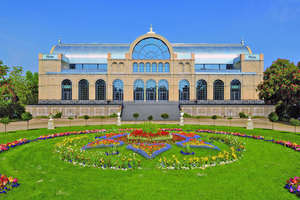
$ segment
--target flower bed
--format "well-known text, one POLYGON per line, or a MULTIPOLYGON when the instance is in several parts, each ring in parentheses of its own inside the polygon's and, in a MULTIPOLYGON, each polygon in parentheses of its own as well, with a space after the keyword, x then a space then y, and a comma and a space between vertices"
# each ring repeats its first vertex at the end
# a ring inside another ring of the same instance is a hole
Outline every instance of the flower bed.
POLYGON ((286 183, 285 188, 289 190, 291 193, 295 193, 299 198, 300 194, 300 177, 295 177, 293 178, 289 178, 291 179, 287 180, 287 185, 286 183))
POLYGON ((143 143, 138 143, 136 144, 132 144, 127 146, 126 148, 129 150, 131 150, 138 153, 146 158, 151 159, 152 159, 161 153, 162 153, 172 148, 170 144, 160 143, 151 144, 143 143))
POLYGON ((9 150, 11 148, 13 148, 17 146, 25 144, 30 142, 31 141, 25 138, 24 139, 20 139, 12 142, 9 142, 5 144, 1 144, 0 147, 0 152, 3 152, 9 150))
POLYGON ((106 132, 106 130, 104 129, 99 130, 95 129, 96 130, 86 130, 82 131, 66 132, 54 134, 50 134, 41 136, 37 138, 38 140, 49 139, 56 137, 61 137, 71 135, 75 135, 86 134, 93 133, 106 132))
POLYGON ((91 142, 86 145, 85 145, 80 149, 87 150, 85 149, 96 148, 105 148, 109 147, 120 146, 124 145, 124 142, 120 141, 118 141, 111 139, 105 139, 103 140, 98 140, 91 142))
POLYGON ((20 184, 18 183, 18 179, 11 177, 8 178, 6 175, 2 174, 0 174, 0 197, 2 193, 3 194, 6 194, 8 190, 9 191, 12 190, 14 188, 19 186, 20 184))

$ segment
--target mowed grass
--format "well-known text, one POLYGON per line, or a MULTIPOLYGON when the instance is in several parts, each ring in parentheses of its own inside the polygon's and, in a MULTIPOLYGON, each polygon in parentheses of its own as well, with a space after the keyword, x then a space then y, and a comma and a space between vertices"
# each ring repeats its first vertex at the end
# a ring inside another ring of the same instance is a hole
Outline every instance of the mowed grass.
MULTIPOLYGON (((172 171, 160 170, 150 167, 157 163, 158 157, 151 161, 144 159, 140 162, 145 164, 145 168, 140 170, 122 171, 106 170, 76 166, 62 161, 53 153, 54 145, 66 138, 76 137, 78 136, 68 136, 35 142, 17 147, 0 154, 0 173, 18 178, 21 185, 6 195, 2 195, 0 199, 213 199, 298 199, 295 195, 288 192, 283 188, 288 178, 300 175, 300 153, 277 144, 246 138, 236 138, 245 142, 246 150, 239 161, 224 165, 220 165, 202 170, 176 170, 172 171)), ((174 125, 157 125, 161 127, 191 129, 205 129, 238 132, 253 135, 260 135, 274 138, 276 140, 287 140, 300 144, 300 135, 289 132, 258 129, 248 130, 238 127, 212 126, 194 126, 190 125, 182 127, 174 125)), ((72 131, 99 129, 115 129, 120 127, 112 126, 82 126, 80 127, 63 127, 52 130, 45 129, 0 133, 0 143, 10 142, 20 138, 36 138, 44 134, 72 131)), ((166 152, 161 155, 170 157, 175 152, 178 158, 180 148, 173 145, 172 150, 166 152)), ((139 127, 139 125, 123 125, 122 128, 139 127)), ((228 148, 221 144, 213 143, 223 149, 228 148)))

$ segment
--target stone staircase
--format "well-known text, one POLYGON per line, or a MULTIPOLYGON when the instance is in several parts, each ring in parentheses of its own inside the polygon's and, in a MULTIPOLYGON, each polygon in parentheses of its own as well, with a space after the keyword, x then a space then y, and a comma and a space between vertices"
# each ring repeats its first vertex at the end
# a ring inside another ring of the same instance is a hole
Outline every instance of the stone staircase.
POLYGON ((166 120, 170 120, 175 121, 173 120, 179 121, 180 117, 179 109, 179 105, 178 102, 124 102, 123 104, 123 108, 121 117, 122 121, 134 121, 135 119, 133 116, 134 113, 139 113, 139 117, 136 121, 143 121, 148 120, 148 116, 153 116, 153 121, 161 121, 165 120, 159 116, 163 113, 168 113, 170 118, 166 120))

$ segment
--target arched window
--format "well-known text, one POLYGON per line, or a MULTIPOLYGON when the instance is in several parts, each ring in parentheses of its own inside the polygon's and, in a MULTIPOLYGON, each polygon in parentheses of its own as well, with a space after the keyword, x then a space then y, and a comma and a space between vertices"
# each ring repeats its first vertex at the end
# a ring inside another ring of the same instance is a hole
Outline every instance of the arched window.
POLYGON ((134 83, 134 100, 138 101, 140 100, 144 100, 144 83, 143 81, 139 79, 140 80, 136 80, 134 83))
POLYGON ((89 84, 87 80, 83 79, 84 80, 79 81, 78 90, 79 88, 79 98, 77 99, 82 100, 89 100, 89 84))
POLYGON ((142 73, 144 72, 144 63, 140 63, 139 66, 139 72, 142 73))
POLYGON ((138 63, 133 63, 133 73, 137 73, 138 71, 138 63))
POLYGON ((240 81, 236 80, 234 80, 230 82, 232 83, 230 85, 231 91, 231 100, 241 100, 241 85, 240 81))
POLYGON ((189 82, 186 80, 181 80, 179 83, 179 100, 182 101, 188 101, 189 99, 189 82))
POLYGON ((147 73, 151 72, 151 67, 150 63, 146 63, 146 72, 149 72, 147 73))
POLYGON ((122 101, 123 99, 123 82, 120 80, 118 79, 114 81, 113 84, 113 100, 116 101, 122 101))
POLYGON ((156 63, 152 63, 152 73, 156 73, 157 71, 157 64, 156 63))
POLYGON ((151 38, 146 38, 137 43, 133 50, 132 55, 132 59, 170 59, 170 52, 167 46, 164 42, 159 39, 149 37, 151 38))
POLYGON ((72 100, 72 82, 69 80, 67 79, 63 81, 62 84, 62 94, 61 92, 62 96, 62 100, 72 100))
POLYGON ((151 79, 152 80, 148 80, 146 83, 146 100, 149 101, 155 101, 156 99, 156 83, 155 81, 151 79))
POLYGON ((223 81, 219 80, 216 80, 214 83, 214 100, 224 100, 224 85, 223 81))
POLYGON ((165 73, 169 73, 170 72, 170 68, 169 63, 165 63, 164 67, 164 71, 165 73))
POLYGON ((96 81, 95 86, 95 100, 105 100, 106 98, 106 84, 104 80, 100 79, 96 81))
POLYGON ((161 73, 163 72, 163 63, 159 63, 158 66, 158 72, 161 73))
POLYGON ((197 84, 197 100, 207 100, 207 84, 205 80, 202 79, 198 81, 197 84))
POLYGON ((164 80, 160 80, 158 83, 158 100, 161 101, 165 101, 169 100, 169 90, 168 81, 164 80))

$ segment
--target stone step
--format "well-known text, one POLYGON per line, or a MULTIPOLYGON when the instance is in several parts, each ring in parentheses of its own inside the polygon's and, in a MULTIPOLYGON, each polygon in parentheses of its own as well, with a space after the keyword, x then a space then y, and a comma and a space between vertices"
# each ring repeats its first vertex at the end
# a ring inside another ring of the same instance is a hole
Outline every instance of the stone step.
POLYGON ((161 118, 161 113, 165 113, 169 114, 169 119, 166 120, 179 120, 180 119, 179 106, 178 102, 140 102, 136 101, 138 102, 124 102, 123 104, 123 108, 121 117, 122 121, 132 121, 136 119, 133 116, 134 113, 139 113, 139 117, 136 121, 143 121, 148 120, 148 116, 153 116, 153 120, 158 121, 162 121, 165 119, 161 118))

